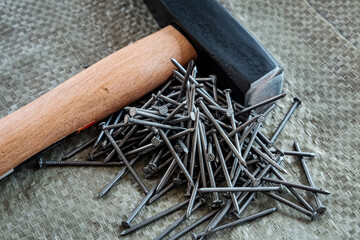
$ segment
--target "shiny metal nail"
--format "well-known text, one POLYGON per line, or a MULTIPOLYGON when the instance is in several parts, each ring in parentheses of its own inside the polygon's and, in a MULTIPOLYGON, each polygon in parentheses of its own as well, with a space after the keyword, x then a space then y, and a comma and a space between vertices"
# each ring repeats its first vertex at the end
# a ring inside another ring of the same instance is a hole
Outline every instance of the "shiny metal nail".
POLYGON ((273 102, 286 96, 286 93, 282 93, 280 94, 268 99, 254 105, 241 110, 234 115, 237 116, 245 113, 257 108, 268 104, 273 102))
POLYGON ((122 224, 125 228, 129 228, 131 227, 130 223, 145 205, 152 196, 155 191, 157 184, 155 184, 152 188, 138 205, 133 211, 127 219, 121 222, 122 224))
MULTIPOLYGON (((284 154, 285 155, 297 156, 304 157, 309 157, 311 158, 316 156, 316 154, 311 152, 307 152, 295 151, 282 151, 284 154)), ((277 151, 272 151, 273 153, 277 151)))
MULTIPOLYGON (((101 130, 100 135, 99 133, 98 137, 93 146, 93 149, 95 149, 101 140, 101 138, 102 138, 104 134, 104 130, 101 130)), ((108 118, 107 122, 103 122, 98 125, 100 126, 104 126, 105 124, 105 126, 109 125, 114 115, 113 114, 108 118)))
MULTIPOLYGON (((308 182, 311 187, 315 187, 314 183, 311 176, 305 160, 302 156, 301 158, 300 158, 303 169, 308 182)), ((326 211, 326 207, 324 206, 323 205, 317 193, 313 193, 313 195, 315 199, 317 206, 317 207, 316 211, 321 214, 325 212, 326 211)), ((296 150, 297 151, 301 152, 301 150, 299 144, 296 142, 294 142, 294 146, 296 150)))
POLYGON ((258 192, 277 191, 281 191, 282 188, 280 187, 217 187, 215 188, 200 188, 198 191, 202 193, 223 192, 258 192))
POLYGON ((193 233, 192 234, 192 239, 195 240, 196 240, 205 236, 211 233, 214 233, 221 230, 232 227, 236 226, 245 222, 247 222, 270 214, 276 211, 278 209, 274 208, 271 208, 264 211, 259 212, 255 214, 239 219, 234 221, 215 228, 208 232, 202 232, 197 234, 193 233))
MULTIPOLYGON (((222 152, 221 148, 216 135, 214 131, 212 134, 212 135, 219 158, 225 177, 226 182, 228 186, 229 187, 233 187, 231 179, 228 172, 227 168, 222 152)), ((239 210, 238 204, 237 203, 236 198, 234 193, 230 193, 231 199, 232 200, 234 209, 238 212, 239 210)))
POLYGON ((106 130, 104 131, 107 137, 113 146, 115 150, 118 154, 122 161, 123 161, 127 168, 134 178, 138 183, 140 187, 144 192, 146 194, 149 192, 140 178, 132 167, 131 165, 116 143, 115 141, 109 133, 108 130, 106 130))
MULTIPOLYGON (((161 233, 155 238, 153 239, 155 240, 159 240, 163 238, 164 237, 176 227, 183 221, 186 219, 186 213, 181 216, 169 226, 161 233)), ((204 200, 201 200, 194 206, 193 211, 197 210, 204 202, 204 200)))
POLYGON ((161 94, 160 93, 157 97, 162 100, 175 106, 177 106, 181 104, 181 103, 168 97, 161 94))
POLYGON ((246 160, 250 151, 250 150, 253 145, 254 139, 255 141, 256 136, 260 129, 261 125, 260 123, 257 123, 248 142, 247 146, 243 154, 243 158, 246 160))
POLYGON ((205 167, 203 155, 203 145, 206 145, 202 142, 201 137, 202 133, 201 128, 201 120, 199 120, 199 132, 197 140, 197 148, 198 160, 200 172, 200 176, 202 185, 204 188, 206 185, 206 180, 205 167))
POLYGON ((159 219, 172 213, 178 210, 187 204, 188 204, 189 200, 186 200, 182 202, 174 206, 173 206, 166 210, 157 214, 154 216, 149 218, 142 222, 132 226, 132 227, 121 232, 120 235, 123 236, 128 234, 149 224, 154 222, 159 219))
POLYGON ((177 141, 178 147, 179 145, 182 150, 182 152, 186 153, 186 155, 189 151, 187 147, 184 142, 180 139, 177 139, 177 141))
MULTIPOLYGON (((117 182, 127 173, 127 169, 125 166, 109 183, 105 186, 103 190, 99 193, 98 198, 101 198, 110 191, 110 190, 115 184, 117 182)), ((136 157, 130 161, 131 166, 132 165, 138 160, 139 156, 136 157)))
POLYGON ((70 158, 78 153, 88 147, 95 142, 97 138, 96 137, 92 139, 91 139, 88 141, 82 144, 78 147, 70 152, 66 154, 62 157, 62 160, 65 160, 70 158))
POLYGON ((149 118, 162 121, 165 120, 165 117, 161 116, 157 114, 152 113, 147 111, 141 110, 143 109, 138 109, 134 107, 133 106, 130 110, 130 115, 131 117, 140 116, 149 118))
POLYGON ((184 77, 183 84, 182 82, 180 93, 179 93, 177 101, 180 101, 181 97, 182 97, 184 92, 186 88, 187 83, 192 72, 194 67, 194 61, 192 60, 190 60, 188 64, 186 72, 184 77))
POLYGON ((105 163, 101 161, 43 161, 41 158, 39 161, 39 167, 41 168, 47 166, 122 166, 125 165, 121 162, 111 162, 105 163))
POLYGON ((207 108, 206 106, 200 98, 198 101, 201 107, 205 113, 214 125, 215 127, 228 145, 233 152, 243 165, 246 166, 246 162, 245 161, 242 157, 241 155, 228 137, 226 133, 224 131, 219 125, 216 121, 215 119, 207 108))
POLYGON ((133 118, 129 118, 129 122, 135 123, 135 124, 151 126, 159 128, 167 129, 172 130, 186 130, 186 129, 182 127, 178 127, 164 124, 142 120, 133 118))
MULTIPOLYGON (((119 143, 114 142, 118 147, 122 147, 133 134, 137 131, 138 127, 139 126, 132 126, 128 133, 123 137, 119 143)), ((115 155, 116 149, 113 149, 109 154, 104 160, 104 162, 107 162, 115 155)), ((105 130, 108 130, 106 129, 102 128, 105 130)), ((111 136, 110 133, 109 136, 111 136)))
MULTIPOLYGON (((295 188, 288 186, 287 187, 287 188, 299 201, 306 209, 312 212, 314 211, 313 207, 299 194, 295 188)), ((272 168, 272 174, 273 172, 275 176, 281 180, 286 181, 286 180, 276 169, 272 168)))
POLYGON ((194 204, 197 194, 200 180, 201 176, 200 172, 199 174, 196 181, 195 186, 193 188, 189 203, 186 211, 186 218, 187 218, 191 215, 193 208, 194 204))
POLYGON ((198 220, 188 226, 168 239, 169 240, 175 240, 179 238, 190 231, 204 222, 216 214, 218 210, 214 210, 212 211, 198 219, 198 220))
MULTIPOLYGON (((200 110, 196 109, 195 114, 196 114, 196 118, 194 124, 194 132, 192 136, 192 143, 193 145, 190 154, 189 173, 191 177, 192 178, 193 178, 195 162, 196 155, 197 149, 197 145, 198 141, 197 140, 199 132, 198 121, 199 123, 199 111, 200 110)), ((190 196, 191 187, 190 183, 188 183, 186 195, 190 196)))
POLYGON ((172 159, 171 163, 165 173, 162 177, 157 187, 156 192, 157 193, 159 193, 161 191, 168 181, 170 177, 174 172, 176 170, 177 164, 176 160, 174 158, 170 158, 172 159))
POLYGON ((282 185, 291 187, 296 188, 302 189, 304 190, 313 192, 327 195, 331 193, 326 190, 324 190, 317 188, 300 184, 298 184, 281 180, 265 177, 263 177, 262 180, 265 181, 280 184, 282 185))
POLYGON ((151 197, 148 202, 147 205, 149 205, 156 201, 157 200, 171 189, 176 185, 174 184, 176 183, 172 182, 170 183, 159 192, 151 197))
POLYGON ((294 209, 312 218, 311 219, 311 220, 315 220, 317 217, 317 212, 313 212, 309 211, 308 210, 297 205, 288 200, 273 193, 269 192, 261 192, 264 194, 284 204, 289 206, 294 209))
POLYGON ((270 140, 271 143, 274 143, 278 136, 293 113, 297 107, 301 104, 301 100, 300 99, 295 97, 294 100, 294 101, 291 107, 286 115, 283 119, 279 126, 277 128, 270 140))
MULTIPOLYGON (((122 110, 124 109, 120 110, 115 119, 113 123, 112 121, 112 124, 117 124, 120 120, 123 113, 124 111, 122 110)), ((107 139, 104 139, 103 143, 102 141, 102 145, 104 148, 107 144, 107 139)), ((113 136, 113 134, 115 130, 114 127, 112 130, 111 128, 109 132, 111 136, 112 134, 113 136)))
POLYGON ((252 150, 261 157, 269 163, 274 167, 283 173, 287 174, 287 172, 283 167, 278 164, 266 154, 262 152, 260 151, 262 150, 260 150, 254 146, 252 146, 252 150))
POLYGON ((166 123, 170 121, 175 115, 183 109, 186 104, 187 104, 188 100, 183 101, 181 104, 180 104, 165 118, 162 123, 166 123))
POLYGON ((148 165, 151 170, 156 171, 157 169, 157 167, 158 163, 162 156, 165 150, 165 148, 160 149, 156 154, 155 152, 155 157, 152 159, 150 161, 148 165))
POLYGON ((193 186, 194 184, 192 179, 190 175, 185 167, 177 154, 173 148, 169 140, 166 136, 164 132, 160 129, 159 128, 159 133, 162 139, 165 143, 172 154, 175 160, 181 169, 184 175, 190 184, 191 185, 193 186))

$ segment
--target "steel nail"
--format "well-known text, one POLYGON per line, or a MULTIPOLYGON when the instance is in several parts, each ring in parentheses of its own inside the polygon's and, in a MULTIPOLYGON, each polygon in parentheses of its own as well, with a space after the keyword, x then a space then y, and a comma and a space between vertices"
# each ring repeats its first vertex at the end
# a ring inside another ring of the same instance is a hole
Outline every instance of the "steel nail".
MULTIPOLYGON (((229 187, 233 187, 231 179, 229 175, 225 161, 223 156, 222 151, 215 132, 213 132, 212 135, 213 139, 215 143, 216 148, 223 171, 224 175, 225 175, 225 179, 228 186, 229 187)), ((230 194, 234 209, 238 212, 239 210, 238 204, 237 203, 236 198, 234 193, 232 193, 230 194)))
MULTIPOLYGON (((199 109, 196 109, 195 114, 196 114, 196 118, 194 124, 194 133, 192 137, 192 141, 193 145, 190 154, 189 173, 192 179, 194 173, 195 159, 196 158, 197 140, 199 132, 198 124, 199 120, 199 109)), ((191 187, 190 183, 188 183, 186 195, 190 196, 191 187)))
POLYGON ((191 185, 193 186, 194 184, 192 179, 190 175, 187 170, 183 164, 181 160, 173 148, 169 140, 166 136, 164 132, 160 129, 159 128, 159 133, 161 137, 165 143, 172 154, 175 160, 181 169, 186 178, 190 184, 191 185))
POLYGON ((107 149, 102 151, 97 152, 94 154, 89 153, 88 155, 88 159, 91 161, 94 161, 94 159, 104 154, 109 152, 110 150, 111 152, 111 149, 107 149))
POLYGON ((189 95, 189 103, 187 107, 188 107, 188 116, 190 117, 195 114, 195 105, 194 107, 195 101, 195 89, 196 91, 195 85, 191 85, 190 87, 190 91, 188 95, 189 95))
POLYGON ((254 139, 255 141, 256 136, 260 129, 261 125, 260 123, 257 123, 255 127, 253 133, 252 131, 252 135, 243 154, 243 158, 246 160, 250 151, 250 150, 253 145, 254 139))
POLYGON ((284 204, 289 206, 294 209, 312 218, 311 219, 311 220, 315 220, 317 218, 317 214, 316 210, 315 212, 308 211, 308 210, 297 205, 288 200, 273 193, 269 192, 261 192, 264 194, 284 204))
POLYGON ((276 139, 284 127, 287 122, 288 121, 295 110, 301 103, 301 101, 300 99, 295 97, 292 105, 288 112, 278 127, 273 135, 270 140, 271 143, 274 143, 276 139))
POLYGON ((176 160, 174 158, 170 158, 172 159, 172 161, 170 165, 165 173, 162 177, 157 187, 156 191, 157 193, 161 191, 168 181, 170 177, 174 172, 176 170, 177 164, 176 160))
POLYGON ((215 127, 228 145, 243 165, 246 166, 246 162, 245 161, 242 157, 241 155, 228 137, 226 133, 224 131, 219 125, 216 121, 215 119, 207 108, 206 106, 200 98, 198 101, 201 107, 210 120, 211 120, 215 127))
MULTIPOLYGON (((311 187, 315 187, 314 183, 311 176, 305 160, 302 156, 300 159, 300 160, 306 176, 308 182, 311 187)), ((324 206, 323 205, 317 193, 313 193, 317 205, 317 209, 316 211, 321 214, 325 212, 326 211, 326 207, 324 206)), ((294 144, 296 151, 301 151, 299 144, 296 142, 294 142, 294 144)))
POLYGON ((210 75, 211 80, 212 84, 213 95, 214 97, 215 102, 219 103, 217 102, 219 102, 218 98, 217 83, 217 76, 215 75, 210 75))
POLYGON ((122 166, 125 165, 121 162, 110 162, 106 163, 98 161, 43 161, 41 158, 39 161, 39 167, 41 168, 47 166, 122 166))
MULTIPOLYGON (((124 145, 126 141, 137 131, 138 127, 138 126, 134 125, 136 126, 132 126, 130 130, 122 139, 119 143, 117 143, 114 141, 116 143, 114 144, 118 146, 118 147, 122 147, 123 143, 124 145)), ((109 154, 104 160, 104 162, 107 162, 115 155, 116 149, 113 149, 109 154)), ((108 135, 113 138, 110 134, 108 135)), ((103 129, 106 130, 108 129, 103 129)))
POLYGON ((197 144, 198 160, 200 170, 200 174, 201 182, 203 187, 206 187, 206 182, 205 168, 203 154, 203 146, 206 145, 202 142, 201 138, 202 139, 201 121, 202 120, 199 120, 199 132, 197 140, 197 144))
POLYGON ((287 174, 287 171, 282 167, 278 164, 266 154, 262 152, 257 148, 254 146, 252 146, 252 148, 255 152, 257 154, 269 163, 274 167, 280 171, 286 174, 287 174))
POLYGON ((96 137, 82 144, 77 148, 68 153, 63 156, 62 160, 65 160, 70 158, 78 153, 88 147, 95 141, 96 141, 97 138, 96 137))
MULTIPOLYGON (((230 120, 232 128, 232 130, 236 130, 236 126, 234 114, 231 97, 230 94, 231 93, 231 89, 225 89, 223 92, 225 93, 227 105, 228 107, 228 116, 230 120)), ((239 161, 238 158, 234 158, 234 159, 230 174, 231 179, 233 179, 236 172, 237 166, 239 161)), ((238 134, 235 134, 234 137, 235 146, 240 153, 241 153, 241 148, 239 139, 238 134)), ((247 157, 243 157, 245 161, 246 158, 247 157)))
POLYGON ((199 238, 209 234, 210 233, 214 233, 221 230, 232 227, 236 226, 245 222, 247 222, 270 214, 276 211, 278 209, 276 208, 271 208, 266 210, 265 210, 249 216, 239 219, 234 221, 215 228, 213 229, 209 232, 203 232, 196 234, 192 233, 192 239, 195 240, 199 239, 199 238))
POLYGON ((207 220, 213 216, 218 212, 218 210, 214 210, 212 211, 200 218, 196 221, 185 228, 168 239, 169 240, 173 240, 177 239, 193 229, 207 220))
MULTIPOLYGON (((287 187, 288 189, 299 201, 306 209, 312 212, 314 211, 313 207, 299 194, 295 188, 288 186, 287 187)), ((275 176, 281 180, 286 181, 286 180, 276 169, 272 168, 272 174, 273 172, 275 176)))
POLYGON ((327 195, 331 193, 328 191, 313 187, 300 184, 293 183, 281 180, 265 177, 263 177, 262 180, 269 182, 280 184, 282 185, 291 187, 296 188, 302 189, 308 191, 314 192, 327 195))
POLYGON ((187 218, 191 215, 193 208, 194 203, 196 198, 198 189, 201 176, 200 172, 197 178, 197 180, 194 187, 193 188, 189 203, 186 211, 186 218, 187 218))
MULTIPOLYGON (((124 109, 120 110, 115 119, 113 123, 111 124, 117 124, 120 120, 121 117, 123 113, 123 110, 124 109)), ((103 147, 107 145, 107 139, 104 139, 103 143, 102 141, 102 145, 103 147)), ((111 128, 109 132, 111 136, 112 134, 113 136, 113 134, 115 130, 114 127, 112 130, 111 128)))
POLYGON ((185 90, 187 83, 192 72, 194 67, 194 61, 192 60, 190 60, 188 64, 186 72, 184 77, 183 84, 182 82, 180 93, 179 93, 177 101, 181 101, 180 100, 185 90))
MULTIPOLYGON (((168 227, 161 233, 155 238, 153 239, 155 240, 159 240, 166 236, 166 235, 176 227, 183 221, 186 219, 186 213, 181 216, 168 227)), ((204 202, 205 201, 201 199, 198 203, 194 206, 193 211, 197 210, 204 202)))
POLYGON ((217 187, 213 188, 200 188, 198 191, 202 193, 222 192, 254 192, 281 191, 281 187, 217 187))
POLYGON ((133 118, 129 118, 129 122, 130 122, 141 125, 146 125, 155 127, 160 128, 172 130, 186 130, 186 129, 182 127, 178 127, 164 124, 142 120, 133 118))
MULTIPOLYGON (((104 134, 104 130, 101 130, 100 135, 99 133, 98 137, 93 146, 93 149, 97 148, 96 147, 99 143, 104 134)), ((105 124, 105 122, 100 123, 99 126, 105 126, 109 125, 114 115, 113 113, 108 119, 108 120, 105 124)))
POLYGON ((165 96, 161 94, 160 93, 157 97, 161 99, 166 102, 176 106, 180 105, 181 103, 177 101, 172 99, 169 97, 165 96))
POLYGON ((177 139, 178 147, 179 145, 182 150, 181 152, 183 152, 187 154, 188 154, 189 151, 187 147, 184 142, 180 139, 177 139))
POLYGON ((149 218, 142 222, 132 226, 132 227, 121 232, 120 235, 123 236, 128 234, 149 224, 154 222, 159 219, 172 213, 178 210, 184 206, 189 202, 189 200, 185 200, 185 201, 173 206, 166 210, 149 218))
POLYGON ((153 119, 162 121, 165 120, 165 117, 161 116, 157 114, 152 113, 147 111, 141 110, 143 109, 138 109, 134 107, 132 107, 129 112, 131 117, 140 116, 141 116, 153 119))
POLYGON ((148 179, 155 174, 167 166, 174 161, 174 160, 172 156, 158 166, 156 170, 146 176, 147 180, 148 179))
POLYGON ((213 153, 213 149, 212 136, 209 136, 208 144, 207 148, 207 152, 205 158, 206 161, 211 162, 215 160, 215 154, 213 153))
POLYGON ((157 200, 171 189, 176 185, 174 184, 176 183, 172 182, 165 187, 158 193, 152 196, 149 200, 147 204, 148 205, 149 205, 156 201, 157 200))
MULTIPOLYGON (((284 154, 285 155, 299 156, 302 157, 309 157, 311 158, 316 156, 316 154, 311 152, 307 152, 295 151, 282 151, 284 154)), ((272 151, 273 153, 277 151, 272 151)))
POLYGON ((179 105, 164 119, 162 123, 166 123, 172 119, 175 115, 183 109, 186 104, 187 104, 188 100, 183 101, 180 105, 179 105))
POLYGON ((108 130, 106 130, 104 131, 107 137, 115 149, 119 156, 126 166, 129 171, 133 176, 134 178, 138 183, 140 187, 144 192, 146 194, 149 192, 140 178, 132 167, 128 160, 127 160, 125 156, 122 152, 119 147, 116 143, 115 141, 109 133, 108 130))
MULTIPOLYGON (((215 186, 216 188, 216 183, 212 168, 211 162, 207 161, 205 163, 207 168, 208 176, 210 182, 210 186, 214 188, 215 186)), ((222 202, 219 198, 219 197, 217 193, 218 192, 214 192, 212 197, 213 199, 213 203, 212 207, 214 208, 219 207, 219 206, 222 202)))
MULTIPOLYGON (((125 122, 122 123, 112 124, 105 126, 103 126, 103 130, 109 130, 117 128, 128 127, 134 125, 135 125, 135 123, 125 122)), ((125 132, 125 130, 121 131, 124 132, 125 132)), ((124 119, 126 119, 125 117, 124 119)), ((115 134, 114 135, 115 137, 115 134)))
POLYGON ((286 93, 282 93, 280 94, 268 99, 254 105, 241 110, 234 115, 237 116, 245 113, 257 108, 268 104, 282 98, 286 96, 286 93))
POLYGON ((145 205, 152 196, 156 188, 157 184, 155 184, 152 188, 138 205, 133 211, 130 215, 126 220, 122 221, 122 225, 126 228, 130 228, 131 227, 130 223, 145 205))
POLYGON ((164 151, 165 151, 165 148, 163 148, 159 150, 156 154, 154 158, 152 159, 151 160, 148 165, 151 170, 156 171, 157 169, 157 165, 159 161, 162 156, 164 151))

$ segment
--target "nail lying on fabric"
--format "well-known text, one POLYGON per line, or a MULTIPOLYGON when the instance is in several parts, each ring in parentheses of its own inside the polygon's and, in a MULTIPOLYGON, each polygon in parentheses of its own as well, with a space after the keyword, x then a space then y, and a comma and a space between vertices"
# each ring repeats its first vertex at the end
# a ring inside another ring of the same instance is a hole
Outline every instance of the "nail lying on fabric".
POLYGON ((221 90, 217 84, 222 80, 215 75, 203 76, 198 72, 194 61, 189 62, 185 70, 174 58, 170 60, 178 70, 174 70, 174 76, 160 88, 137 102, 112 115, 116 117, 114 121, 110 118, 100 124, 99 135, 64 156, 63 161, 39 161, 39 166, 124 166, 101 191, 98 198, 105 196, 129 171, 144 194, 137 207, 121 223, 127 229, 120 234, 126 235, 187 205, 183 214, 155 239, 161 239, 186 219, 191 219, 195 210, 206 203, 214 209, 169 239, 176 239, 205 221, 211 219, 209 223, 201 233, 192 235, 194 239, 200 239, 207 235, 274 212, 276 208, 272 208, 244 218, 240 215, 247 211, 249 205, 257 203, 255 196, 267 196, 309 216, 312 220, 326 209, 322 204, 317 194, 329 194, 329 192, 315 187, 306 165, 302 157, 316 157, 314 153, 301 151, 296 144, 296 151, 282 151, 276 148, 275 141, 300 102, 299 98, 294 98, 294 103, 269 141, 262 131, 266 126, 266 119, 274 108, 274 102, 284 97, 287 93, 283 93, 250 106, 243 106, 234 100, 229 89, 221 90), (131 223, 140 211, 148 211, 152 204, 161 200, 164 195, 168 194, 174 189, 184 191, 184 197, 189 199, 140 223, 132 225, 131 223), (304 171, 310 186, 286 181, 279 172, 290 174, 281 163, 288 156, 300 156, 304 171), (91 145, 96 146, 89 154, 90 161, 65 161, 91 145), (141 164, 146 179, 157 179, 157 183, 149 191, 144 178, 135 171, 135 166, 141 164), (295 189, 305 190, 311 193, 318 206, 316 210, 295 189), (282 193, 284 186, 302 206, 298 205, 275 193, 282 193), (236 216, 238 220, 220 226, 221 222, 230 215, 236 216), (272 173, 277 178, 271 177, 272 173))

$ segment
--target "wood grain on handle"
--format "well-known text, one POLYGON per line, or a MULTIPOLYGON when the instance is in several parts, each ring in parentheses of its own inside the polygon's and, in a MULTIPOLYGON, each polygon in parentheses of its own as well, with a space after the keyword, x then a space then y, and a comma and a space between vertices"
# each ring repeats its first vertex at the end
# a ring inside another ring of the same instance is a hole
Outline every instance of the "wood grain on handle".
POLYGON ((169 26, 114 53, 98 62, 27 105, 0 120, 0 176, 40 151, 92 121, 96 122, 140 98, 166 81, 172 74, 173 66, 169 58, 175 58, 183 65, 191 59, 196 58, 196 53, 192 46, 174 27, 169 26))

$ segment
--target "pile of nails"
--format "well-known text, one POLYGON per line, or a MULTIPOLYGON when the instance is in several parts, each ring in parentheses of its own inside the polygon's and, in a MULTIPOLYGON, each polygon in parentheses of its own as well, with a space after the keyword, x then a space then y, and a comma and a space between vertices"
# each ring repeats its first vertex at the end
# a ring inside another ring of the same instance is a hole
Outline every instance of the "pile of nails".
POLYGON ((295 151, 282 151, 276 148, 274 142, 301 101, 297 98, 270 139, 260 132, 264 119, 274 107, 274 102, 287 94, 284 93, 249 107, 245 107, 231 99, 230 89, 222 90, 217 88, 217 77, 213 75, 206 77, 198 77, 194 61, 190 61, 186 70, 174 59, 170 59, 176 68, 173 77, 155 93, 110 116, 106 122, 100 123, 101 134, 65 156, 63 161, 93 144, 93 150, 88 161, 64 161, 54 162, 41 160, 40 166, 62 165, 73 166, 111 166, 124 165, 124 167, 100 193, 99 197, 103 196, 129 171, 146 196, 121 224, 126 228, 120 235, 128 234, 182 208, 186 209, 183 215, 162 232, 156 239, 161 239, 204 204, 210 206, 213 210, 170 238, 177 239, 205 221, 210 220, 203 232, 191 234, 193 239, 200 239, 209 234, 273 213, 277 208, 271 208, 245 217, 241 216, 247 207, 257 195, 268 197, 288 206, 306 215, 313 221, 319 214, 324 213, 326 209, 322 204, 318 194, 329 194, 329 192, 315 187, 306 164, 304 157, 315 157, 314 153, 301 151, 298 143, 294 143, 295 151), (158 200, 172 188, 182 189, 186 200, 140 223, 131 224, 142 208, 158 200), (308 184, 304 185, 286 181, 283 175, 288 173, 280 164, 286 155, 299 156, 308 184), (159 181, 149 190, 132 166, 139 158, 145 163, 143 169, 147 179, 154 178, 159 181), (306 190, 314 197, 314 205, 304 199, 300 191, 306 190), (297 199, 295 203, 280 195, 284 189, 297 199), (144 155, 149 155, 152 159, 144 160, 144 155), (103 158, 103 162, 96 160, 103 158), (235 220, 228 222, 229 218, 235 220))

